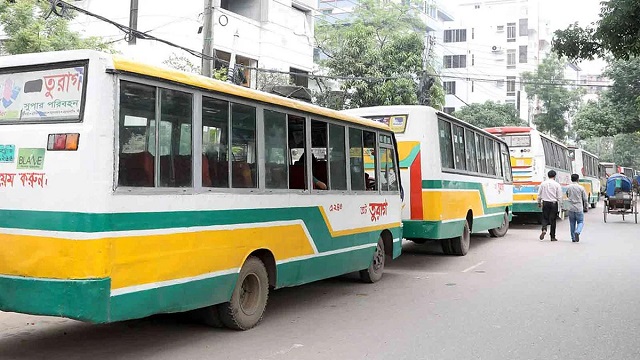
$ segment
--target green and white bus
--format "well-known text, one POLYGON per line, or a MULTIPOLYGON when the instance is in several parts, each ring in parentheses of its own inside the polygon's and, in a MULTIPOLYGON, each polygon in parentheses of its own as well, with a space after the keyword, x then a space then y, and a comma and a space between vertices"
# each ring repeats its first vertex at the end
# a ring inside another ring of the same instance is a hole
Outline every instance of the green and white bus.
POLYGON ((513 188, 508 146, 499 138, 447 114, 425 106, 381 106, 348 110, 346 113, 369 118, 390 127, 396 133, 400 162, 401 176, 406 195, 404 199, 402 215, 404 237, 417 243, 422 243, 428 240, 439 240, 445 254, 466 255, 469 249, 471 232, 489 231, 492 237, 503 236, 507 233, 511 216, 513 188))
POLYGON ((0 310, 71 318, 98 323, 145 317, 152 314, 195 310, 208 323, 238 329, 250 329, 262 319, 270 288, 288 287, 356 271, 369 283, 381 279, 386 259, 401 255, 401 191, 394 137, 388 127, 372 121, 188 73, 142 64, 117 56, 87 51, 68 51, 2 57, 0 73, 0 187, 0 310), (365 176, 364 155, 374 158, 375 167, 365 176))
POLYGON ((600 199, 600 193, 601 185, 598 170, 599 158, 595 155, 583 149, 573 146, 569 146, 569 155, 572 162, 573 173, 580 174, 580 185, 584 187, 588 197, 589 203, 591 208, 595 208, 600 199))

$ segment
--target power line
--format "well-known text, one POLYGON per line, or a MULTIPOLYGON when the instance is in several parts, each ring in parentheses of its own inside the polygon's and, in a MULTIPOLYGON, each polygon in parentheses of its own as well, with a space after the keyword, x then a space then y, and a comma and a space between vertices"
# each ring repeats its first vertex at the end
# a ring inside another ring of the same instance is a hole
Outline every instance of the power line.
MULTIPOLYGON (((138 31, 99 15, 73 5, 62 0, 48 0, 51 4, 51 11, 47 16, 54 14, 61 17, 66 16, 70 9, 101 20, 114 26, 126 34, 130 34, 144 40, 153 40, 182 50, 193 56, 210 60, 215 60, 223 64, 229 64, 229 62, 219 58, 210 56, 203 53, 174 43, 167 40, 150 35, 145 32, 138 31)), ((388 80, 408 79, 417 80, 417 74, 409 74, 393 76, 379 77, 336 76, 307 74, 294 72, 244 66, 245 69, 255 70, 259 72, 275 73, 293 75, 314 78, 321 78, 337 80, 383 81, 388 80)), ((594 85, 589 83, 571 84, 560 82, 536 82, 516 81, 516 84, 546 86, 578 86, 582 87, 591 86, 612 87, 612 85, 594 85)), ((492 79, 476 77, 435 74, 426 73, 425 75, 434 77, 452 79, 459 79, 469 81, 492 82, 496 82, 498 79, 492 79)))

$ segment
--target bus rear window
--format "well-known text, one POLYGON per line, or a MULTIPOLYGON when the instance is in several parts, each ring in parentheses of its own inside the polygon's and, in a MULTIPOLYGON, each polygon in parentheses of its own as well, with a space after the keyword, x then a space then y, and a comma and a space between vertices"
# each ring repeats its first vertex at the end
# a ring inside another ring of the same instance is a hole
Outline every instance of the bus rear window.
POLYGON ((391 116, 368 116, 364 118, 366 118, 389 126, 391 130, 395 133, 404 133, 407 123, 408 119, 408 115, 393 115, 391 116))
POLYGON ((531 146, 531 140, 530 135, 526 134, 524 135, 510 135, 502 136, 501 138, 506 142, 509 147, 527 147, 531 146))
POLYGON ((30 123, 43 122, 70 122, 82 120, 83 97, 86 80, 86 62, 77 63, 53 64, 46 66, 28 67, 17 69, 0 69, 0 124, 30 123))

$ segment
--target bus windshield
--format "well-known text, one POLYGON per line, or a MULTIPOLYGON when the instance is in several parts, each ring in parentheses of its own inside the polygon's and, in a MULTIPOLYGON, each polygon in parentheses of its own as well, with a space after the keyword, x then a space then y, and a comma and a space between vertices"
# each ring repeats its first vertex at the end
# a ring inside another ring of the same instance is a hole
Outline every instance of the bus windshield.
POLYGON ((408 115, 394 115, 388 116, 365 116, 365 118, 381 123, 385 124, 385 125, 389 126, 394 133, 404 133, 407 125, 408 119, 408 115))
POLYGON ((529 134, 519 134, 517 135, 508 135, 500 136, 507 144, 510 147, 527 147, 531 146, 531 138, 529 134))

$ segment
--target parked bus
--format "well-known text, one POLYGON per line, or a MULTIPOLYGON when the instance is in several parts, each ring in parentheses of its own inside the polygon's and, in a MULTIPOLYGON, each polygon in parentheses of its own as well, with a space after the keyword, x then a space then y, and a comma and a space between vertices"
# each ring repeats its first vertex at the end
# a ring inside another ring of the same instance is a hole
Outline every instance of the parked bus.
POLYGON ((605 193, 607 180, 610 176, 618 172, 618 167, 615 163, 611 162, 600 162, 598 168, 599 166, 599 176, 601 185, 600 192, 602 196, 605 193))
MULTIPOLYGON (((513 213, 517 216, 538 215, 542 213, 537 203, 537 197, 539 186, 547 177, 548 171, 555 170, 557 174, 556 179, 564 189, 570 184, 571 166, 568 149, 564 144, 534 129, 527 127, 498 127, 485 130, 504 139, 509 147, 514 180, 513 201, 513 213)), ((566 198, 559 210, 560 217, 564 218, 566 203, 566 198)))
POLYGON ((396 134, 400 156, 401 177, 405 192, 402 216, 404 237, 417 243, 422 243, 428 240, 439 240, 445 254, 465 255, 469 251, 471 233, 487 231, 494 237, 503 236, 507 233, 511 217, 512 195, 511 173, 507 145, 498 138, 447 114, 426 106, 381 106, 348 110, 347 113, 369 118, 389 126, 396 134))
POLYGON ((84 51, 3 56, 0 77, 0 183, 0 310, 71 318, 98 323, 145 317, 152 314, 195 310, 209 324, 245 330, 256 325, 263 316, 270 288, 293 286, 356 271, 369 283, 381 279, 386 257, 395 259, 401 252, 401 200, 394 135, 388 127, 372 121, 196 75, 138 63, 118 56, 84 51), (364 166, 364 153, 374 157, 375 168, 370 170, 367 188, 364 166), (377 159, 386 159, 383 168, 377 159))
POLYGON ((599 202, 601 185, 598 170, 599 158, 595 155, 583 149, 576 147, 569 147, 569 154, 572 161, 572 172, 581 175, 580 183, 584 188, 588 196, 589 203, 591 208, 595 208, 599 202))
POLYGON ((629 167, 620 167, 620 173, 628 177, 629 179, 633 179, 635 174, 635 170, 633 168, 629 167))

